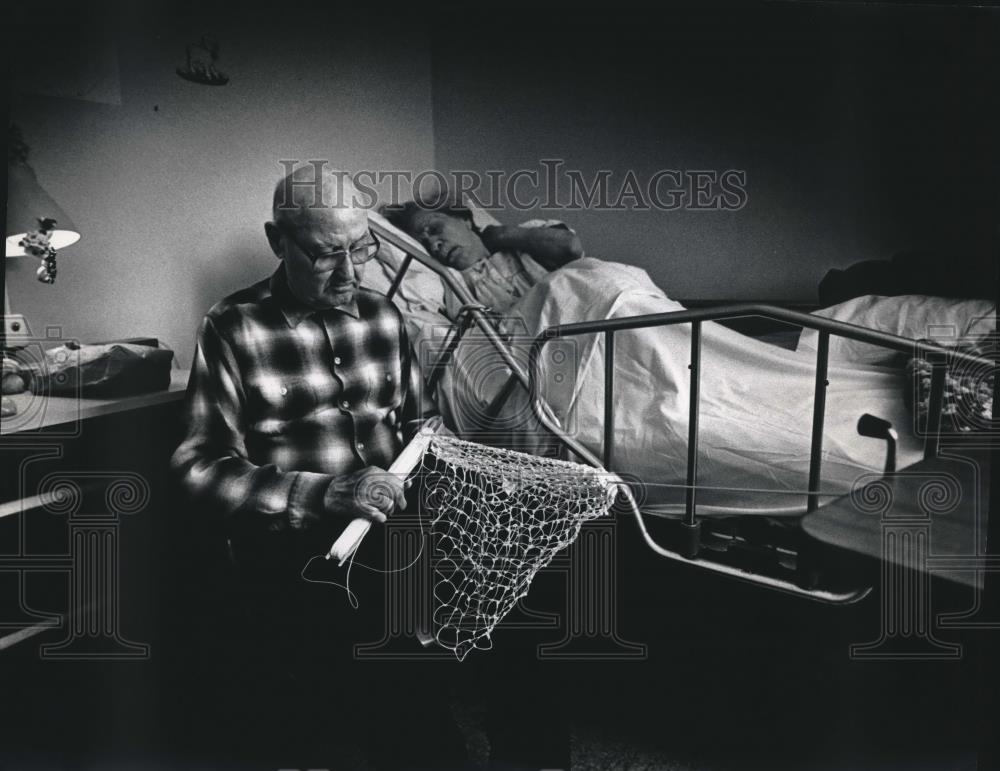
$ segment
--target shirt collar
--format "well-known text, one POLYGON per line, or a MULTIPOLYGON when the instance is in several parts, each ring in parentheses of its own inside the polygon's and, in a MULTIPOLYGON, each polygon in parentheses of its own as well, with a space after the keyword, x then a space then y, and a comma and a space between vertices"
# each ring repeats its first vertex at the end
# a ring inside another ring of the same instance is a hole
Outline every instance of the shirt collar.
MULTIPOLYGON (((281 311, 290 327, 294 328, 303 320, 319 310, 302 303, 294 296, 288 286, 284 263, 282 263, 272 275, 269 284, 271 296, 281 311)), ((360 318, 357 302, 356 294, 349 302, 326 309, 343 312, 355 318, 360 318)))

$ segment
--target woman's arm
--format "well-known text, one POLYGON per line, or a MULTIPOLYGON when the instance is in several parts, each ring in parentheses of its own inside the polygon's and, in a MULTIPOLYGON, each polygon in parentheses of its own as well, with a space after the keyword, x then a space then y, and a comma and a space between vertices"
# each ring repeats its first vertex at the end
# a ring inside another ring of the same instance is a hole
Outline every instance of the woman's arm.
POLYGON ((575 233, 562 227, 527 227, 496 225, 486 227, 481 234, 482 241, 491 254, 500 251, 524 251, 544 267, 552 271, 584 255, 581 242, 575 233))

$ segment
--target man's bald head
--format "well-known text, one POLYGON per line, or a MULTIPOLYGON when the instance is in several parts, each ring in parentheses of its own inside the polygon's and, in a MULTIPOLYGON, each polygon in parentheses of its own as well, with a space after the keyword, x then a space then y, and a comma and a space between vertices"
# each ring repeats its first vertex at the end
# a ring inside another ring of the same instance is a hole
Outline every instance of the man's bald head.
POLYGON ((273 202, 273 221, 265 224, 265 231, 273 252, 284 264, 288 286, 294 296, 307 305, 318 309, 341 306, 351 301, 360 281, 361 266, 355 267, 347 254, 360 244, 370 243, 373 239, 368 229, 367 211, 359 205, 358 193, 349 176, 344 172, 327 170, 317 163, 295 169, 279 182, 275 190, 273 202))
POLYGON ((359 195, 348 172, 327 169, 325 165, 315 163, 296 168, 279 181, 275 187, 272 204, 272 218, 277 223, 292 224, 300 222, 304 219, 325 218, 324 213, 332 214, 344 210, 358 208, 359 195))

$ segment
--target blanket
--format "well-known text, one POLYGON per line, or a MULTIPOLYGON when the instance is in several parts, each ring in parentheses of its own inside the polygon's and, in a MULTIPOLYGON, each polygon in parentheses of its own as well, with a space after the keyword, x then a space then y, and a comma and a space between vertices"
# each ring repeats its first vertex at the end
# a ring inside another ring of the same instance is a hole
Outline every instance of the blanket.
MULTIPOLYGON (((792 515, 804 510, 808 479, 816 354, 790 351, 750 338, 716 323, 703 323, 698 475, 700 512, 710 514, 763 512, 792 515)), ((615 359, 615 451, 612 469, 631 475, 645 503, 667 513, 679 512, 683 505, 688 436, 690 324, 617 333, 615 359)), ((906 374, 899 368, 837 364, 829 369, 821 489, 827 499, 848 493, 860 476, 883 469, 885 443, 856 434, 857 419, 866 411, 892 422, 901 436, 897 465, 902 467, 920 459, 922 448, 910 429, 911 418, 899 396, 906 374)), ((529 341, 552 324, 683 310, 636 267, 584 257, 550 274, 527 293, 501 325, 517 357, 526 366, 529 341)), ((490 345, 477 332, 470 332, 455 353, 455 364, 441 383, 439 401, 447 421, 460 433, 526 452, 548 453, 552 436, 536 422, 523 389, 516 389, 495 423, 485 421, 484 410, 506 379, 509 372, 490 345)), ((542 359, 543 394, 566 430, 600 458, 603 438, 603 334, 550 343, 542 359)))

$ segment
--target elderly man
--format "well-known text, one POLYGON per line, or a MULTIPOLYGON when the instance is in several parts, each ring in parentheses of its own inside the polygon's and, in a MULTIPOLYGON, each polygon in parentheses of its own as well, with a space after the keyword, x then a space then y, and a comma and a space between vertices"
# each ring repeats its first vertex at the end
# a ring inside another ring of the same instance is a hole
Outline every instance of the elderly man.
POLYGON ((222 300, 210 310, 201 327, 190 385, 188 434, 173 458, 188 493, 224 514, 234 538, 287 531, 306 531, 319 546, 357 516, 379 521, 405 505, 402 482, 383 472, 401 448, 405 430, 422 416, 417 401, 421 393, 401 314, 385 297, 359 287, 362 267, 378 251, 378 242, 368 228, 366 211, 353 205, 358 196, 347 176, 327 171, 313 184, 311 167, 300 167, 279 183, 274 194, 273 221, 265 224, 267 239, 281 264, 271 277, 222 300))
MULTIPOLYGON (((369 665, 361 681, 351 659, 351 644, 376 639, 362 622, 383 614, 381 590, 358 591, 359 570, 351 580, 367 613, 351 613, 344 591, 308 581, 344 581, 331 563, 319 559, 303 572, 310 557, 324 553, 350 520, 361 516, 380 523, 406 506, 402 481, 384 471, 432 406, 422 402, 418 373, 400 313, 386 298, 360 286, 363 266, 380 248, 348 176, 327 170, 314 179, 315 167, 304 166, 290 173, 274 190, 273 220, 264 226, 268 241, 280 264, 272 276, 222 300, 209 311, 201 326, 189 388, 187 433, 172 460, 182 488, 199 508, 221 516, 257 623, 247 635, 259 642, 248 677, 271 683, 256 697, 290 703, 239 706, 264 715, 260 733, 241 725, 241 734, 269 740, 272 748, 288 747, 273 760, 285 766, 303 761, 333 768, 348 765, 343 757, 329 757, 329 749, 371 727, 396 735, 395 741, 382 736, 382 749, 403 746, 407 754, 386 766, 420 767, 418 749, 405 739, 436 741, 435 755, 449 746, 422 717, 447 711, 447 703, 428 707, 426 692, 413 702, 378 685, 378 665, 369 665), (326 754, 305 751, 319 737, 326 754)), ((448 755, 428 761, 425 766, 449 767, 448 755)), ((379 554, 371 548, 364 557, 372 562, 379 554)))

